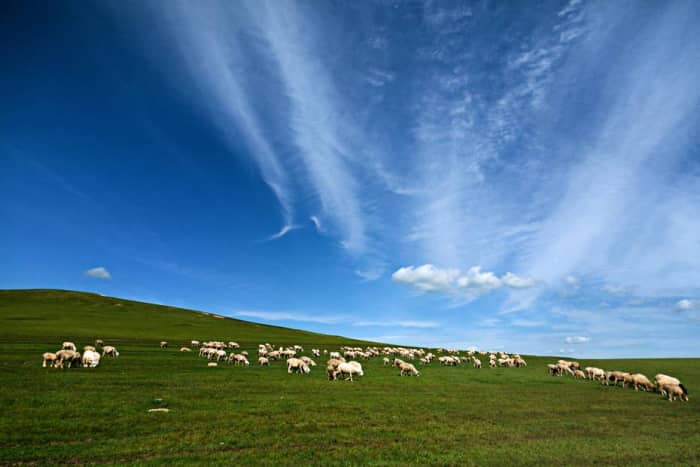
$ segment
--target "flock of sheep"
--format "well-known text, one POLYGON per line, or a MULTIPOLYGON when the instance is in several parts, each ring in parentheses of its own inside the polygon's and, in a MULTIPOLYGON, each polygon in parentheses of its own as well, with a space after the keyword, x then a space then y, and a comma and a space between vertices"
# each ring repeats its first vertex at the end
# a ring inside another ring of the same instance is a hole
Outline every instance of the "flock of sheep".
POLYGON ((595 367, 587 367, 581 370, 579 362, 574 361, 558 360, 557 364, 547 364, 548 373, 553 376, 561 376, 566 373, 577 379, 601 380, 601 384, 609 385, 612 383, 615 387, 620 381, 623 388, 629 385, 637 391, 641 388, 644 391, 658 391, 664 397, 668 397, 669 402, 677 399, 684 401, 689 401, 688 392, 684 385, 677 378, 662 374, 657 374, 653 383, 644 375, 640 373, 631 374, 627 372, 617 371, 608 371, 595 367))
MULTIPOLYGON (((362 364, 356 359, 382 358, 383 365, 398 368, 400 376, 420 376, 420 372, 410 360, 423 365, 430 365, 436 358, 434 354, 423 349, 399 347, 346 347, 336 351, 311 349, 311 353, 316 359, 328 354, 326 373, 329 380, 337 380, 341 377, 352 382, 354 376, 365 376, 362 364)), ((579 362, 560 360, 555 364, 547 364, 548 373, 553 376, 571 375, 576 379, 597 380, 606 385, 622 383, 622 387, 629 386, 646 391, 657 391, 670 401, 677 399, 688 402, 688 391, 678 379, 664 374, 657 374, 653 383, 643 374, 618 371, 607 371, 594 367, 587 367, 581 370, 579 362)), ((60 351, 43 353, 42 367, 69 368, 80 366, 94 368, 99 365, 102 356, 118 357, 120 352, 113 346, 104 344, 100 338, 92 345, 84 345, 82 355, 73 342, 63 342, 60 351)), ((442 366, 454 366, 471 363, 474 368, 482 369, 481 357, 488 357, 488 367, 527 367, 526 361, 517 354, 509 355, 503 352, 466 351, 466 355, 459 355, 459 350, 437 349, 437 360, 442 366)), ((288 374, 309 374, 317 364, 311 357, 299 355, 305 351, 301 345, 274 348, 270 343, 258 345, 258 365, 269 366, 272 361, 285 359, 288 374)), ((189 352, 198 348, 199 356, 208 359, 208 366, 216 366, 222 361, 232 364, 246 366, 250 365, 247 351, 235 352, 241 346, 235 342, 210 341, 202 342, 193 339, 188 346, 181 347, 180 352, 189 352)), ((168 348, 168 341, 160 341, 160 348, 168 348)))
POLYGON ((60 350, 53 352, 44 352, 43 357, 42 367, 66 368, 81 367, 94 368, 99 365, 101 357, 106 355, 114 357, 118 357, 120 352, 113 346, 105 345, 101 339, 97 339, 94 345, 84 345, 82 354, 78 351, 75 343, 68 341, 63 342, 60 350), (101 347, 102 352, 101 354, 97 351, 97 347, 101 347))
MULTIPOLYGON (((413 363, 405 360, 412 360, 424 365, 428 365, 435 360, 435 355, 422 349, 398 347, 346 347, 336 351, 321 350, 316 348, 311 349, 311 354, 316 358, 320 358, 322 353, 329 356, 326 366, 326 373, 329 380, 336 380, 341 377, 352 382, 354 376, 364 376, 363 366, 357 359, 369 360, 374 357, 382 357, 383 364, 399 368, 399 376, 420 376, 420 373, 413 363)), ((191 340, 189 347, 184 345, 179 351, 186 353, 198 348, 199 356, 208 359, 208 366, 215 367, 222 361, 230 364, 249 366, 248 351, 235 352, 241 346, 235 342, 191 340), (227 349, 232 350, 228 354, 227 349)), ((258 365, 269 366, 272 361, 285 359, 288 373, 309 374, 317 364, 311 357, 299 355, 305 351, 301 345, 285 347, 281 346, 276 349, 268 343, 258 345, 258 365)), ((438 349, 437 352, 443 354, 437 358, 440 364, 446 366, 456 366, 463 363, 470 363, 476 368, 481 368, 482 364, 475 351, 468 351, 466 356, 460 356, 457 350, 438 349)), ((517 354, 509 355, 505 353, 479 352, 482 356, 489 355, 489 367, 523 367, 528 364, 517 354)), ((160 348, 168 348, 168 341, 160 341, 160 348)))

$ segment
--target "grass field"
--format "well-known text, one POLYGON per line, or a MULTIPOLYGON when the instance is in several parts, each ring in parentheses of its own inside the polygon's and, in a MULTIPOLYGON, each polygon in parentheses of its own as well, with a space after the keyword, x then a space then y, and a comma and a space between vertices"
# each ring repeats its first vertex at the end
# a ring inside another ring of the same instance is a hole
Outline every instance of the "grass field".
POLYGON ((650 377, 661 371, 679 377, 689 390, 691 402, 669 402, 654 394, 546 375, 544 364, 557 359, 525 356, 528 368, 473 369, 469 366, 450 368, 434 365, 421 367, 421 378, 398 377, 398 370, 382 366, 378 359, 363 363, 366 375, 353 383, 326 381, 323 362, 307 376, 288 375, 283 362, 274 362, 271 368, 222 366, 210 369, 196 353, 182 354, 177 350, 192 339, 237 340, 255 361, 256 344, 268 341, 276 345, 302 344, 307 352, 314 346, 334 350, 341 346, 366 344, 348 339, 219 318, 206 314, 83 293, 45 291, 0 291, 0 464, 36 463, 46 465, 66 463, 177 464, 347 464, 574 465, 589 464, 700 465, 700 406, 694 391, 700 391, 700 359, 581 360, 582 365, 646 373, 650 377), (97 369, 41 369, 41 353, 56 350, 63 340, 72 340, 80 346, 92 343, 96 337, 118 347, 122 355, 116 359, 105 358, 97 369), (168 406, 170 413, 147 413, 148 408, 168 406), (168 349, 159 349, 158 342, 164 339, 172 343, 168 349))

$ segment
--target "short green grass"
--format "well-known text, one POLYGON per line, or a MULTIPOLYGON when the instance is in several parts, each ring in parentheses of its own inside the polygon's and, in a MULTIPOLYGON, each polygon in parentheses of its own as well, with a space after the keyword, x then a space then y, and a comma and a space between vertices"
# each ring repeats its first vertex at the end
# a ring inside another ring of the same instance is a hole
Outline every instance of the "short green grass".
POLYGON ((363 363, 366 375, 353 383, 326 381, 323 362, 307 376, 288 375, 282 361, 269 368, 221 366, 211 369, 196 353, 182 354, 177 349, 194 338, 236 340, 255 357, 257 343, 302 344, 308 352, 312 346, 333 350, 344 344, 364 345, 359 341, 214 317, 201 313, 76 292, 38 291, 0 291, 0 463, 77 464, 105 463, 151 465, 314 464, 565 465, 598 464, 700 465, 700 409, 693 390, 700 388, 700 359, 663 359, 580 361, 585 364, 655 375, 662 371, 679 377, 690 390, 690 403, 669 402, 656 394, 603 386, 594 382, 547 376, 544 365, 556 358, 528 357, 528 368, 476 369, 466 366, 447 368, 435 364, 422 368, 419 378, 399 377, 396 369, 382 366, 378 359, 363 363), (56 350, 64 339, 88 345, 97 337, 117 346, 122 354, 118 359, 105 358, 97 369, 56 370, 40 368, 42 352, 56 350), (168 407, 170 413, 148 413, 149 408, 168 407), (169 340, 170 348, 159 349, 158 341, 169 340))

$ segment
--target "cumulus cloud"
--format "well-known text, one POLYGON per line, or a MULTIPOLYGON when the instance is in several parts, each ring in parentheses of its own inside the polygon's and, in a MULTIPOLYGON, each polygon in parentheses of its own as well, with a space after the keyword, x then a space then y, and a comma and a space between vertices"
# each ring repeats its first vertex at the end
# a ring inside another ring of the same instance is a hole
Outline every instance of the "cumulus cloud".
POLYGON ((508 271, 502 278, 503 283, 507 286, 518 289, 523 288, 530 288, 536 286, 536 281, 533 279, 520 277, 508 271))
POLYGON ((100 266, 86 270, 84 273, 87 276, 99 279, 108 280, 112 277, 109 271, 105 267, 100 266))
POLYGON ((446 269, 438 268, 429 263, 421 266, 409 266, 400 268, 391 275, 394 281, 410 285, 421 291, 426 292, 464 293, 476 295, 480 295, 502 287, 507 287, 515 289, 520 289, 533 287, 537 284, 533 279, 520 277, 510 272, 499 278, 495 273, 481 270, 481 266, 473 266, 464 273, 457 269, 446 269))
POLYGON ((682 299, 676 303, 676 309, 680 311, 700 310, 700 299, 682 299))
POLYGON ((587 343, 591 340, 590 337, 584 336, 569 336, 565 338, 565 342, 569 344, 582 344, 587 343))

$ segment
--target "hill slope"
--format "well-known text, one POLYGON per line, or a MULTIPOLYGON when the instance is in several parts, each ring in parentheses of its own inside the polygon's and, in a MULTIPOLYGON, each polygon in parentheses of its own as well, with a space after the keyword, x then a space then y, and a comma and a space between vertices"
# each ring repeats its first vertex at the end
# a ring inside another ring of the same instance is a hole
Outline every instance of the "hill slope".
POLYGON ((569 378, 547 376, 544 366, 551 358, 528 357, 529 367, 478 370, 466 365, 456 367, 420 366, 421 377, 399 377, 397 369, 382 365, 380 360, 363 361, 366 375, 353 382, 327 381, 323 361, 308 375, 289 375, 283 362, 274 362, 271 367, 222 365, 212 369, 195 353, 178 353, 179 345, 193 338, 238 339, 254 360, 258 342, 311 345, 332 350, 351 340, 212 317, 194 312, 80 293, 52 291, 0 291, 0 464, 37 463, 46 465, 108 463, 144 465, 230 465, 235 463, 287 465, 408 464, 511 465, 651 464, 700 465, 700 412, 695 392, 700 386, 700 359, 684 359, 580 361, 584 364, 653 375, 662 371, 679 377, 690 390, 691 402, 669 402, 656 395, 569 378), (55 350, 66 337, 83 346, 98 337, 120 348, 120 358, 105 357, 98 368, 61 370, 41 367, 41 353, 55 350), (157 340, 170 339, 172 347, 160 350, 157 340), (147 409, 166 406, 170 413, 149 413, 147 409))
POLYGON ((337 344, 341 342, 365 346, 367 342, 227 318, 208 313, 103 296, 91 293, 57 290, 0 290, 0 339, 51 339, 47 342, 74 340, 82 342, 91 342, 96 338, 108 339, 112 342, 138 342, 167 340, 184 344, 193 339, 210 339, 243 341, 257 344, 268 341, 280 344, 291 343, 337 344))

